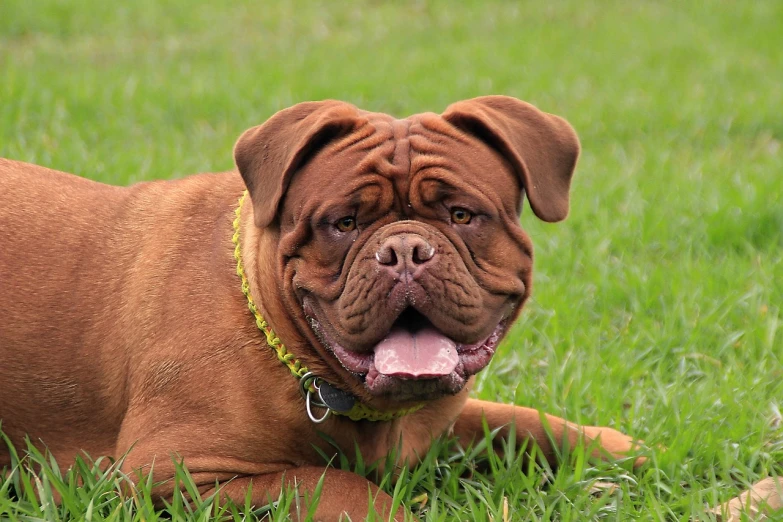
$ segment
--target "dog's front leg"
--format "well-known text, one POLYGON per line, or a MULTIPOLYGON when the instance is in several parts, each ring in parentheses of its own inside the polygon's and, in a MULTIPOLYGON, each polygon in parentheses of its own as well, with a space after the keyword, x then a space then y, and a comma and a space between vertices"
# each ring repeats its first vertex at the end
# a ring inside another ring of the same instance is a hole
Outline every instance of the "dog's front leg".
POLYGON ((291 506, 291 519, 295 521, 305 520, 308 516, 309 502, 313 497, 319 482, 323 476, 323 484, 315 514, 311 520, 329 522, 366 520, 371 506, 382 520, 392 520, 401 522, 416 519, 402 507, 398 507, 392 518, 392 498, 374 484, 359 475, 346 471, 316 467, 298 467, 281 472, 235 478, 225 483, 219 485, 221 495, 233 501, 240 506, 244 504, 248 488, 251 488, 253 503, 256 507, 267 505, 278 498, 282 487, 293 489, 295 486, 300 500, 291 506))
MULTIPOLYGON (((529 450, 534 442, 549 463, 553 466, 557 464, 557 447, 553 443, 562 447, 566 441, 569 448, 573 448, 582 443, 587 446, 593 441, 600 438, 600 447, 594 451, 594 456, 604 458, 608 456, 615 458, 626 457, 640 448, 639 442, 616 430, 605 427, 579 426, 556 416, 541 413, 534 409, 473 399, 469 399, 454 425, 454 433, 463 445, 483 437, 483 418, 491 431, 500 427, 500 435, 507 439, 511 425, 515 426, 515 434, 518 445, 526 444, 529 450)), ((641 465, 644 461, 644 457, 636 458, 635 465, 641 465)))

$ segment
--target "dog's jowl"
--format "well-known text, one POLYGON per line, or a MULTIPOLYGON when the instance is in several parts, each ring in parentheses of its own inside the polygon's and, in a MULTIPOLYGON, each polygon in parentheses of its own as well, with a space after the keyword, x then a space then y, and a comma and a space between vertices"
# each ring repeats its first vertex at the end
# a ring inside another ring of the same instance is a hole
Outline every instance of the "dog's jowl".
MULTIPOLYGON (((621 456, 635 449, 632 439, 610 428, 579 427, 528 408, 468 399, 473 376, 487 366, 497 346, 528 299, 532 284, 533 246, 518 221, 525 198, 537 218, 554 223, 568 214, 570 183, 579 152, 577 136, 566 121, 511 97, 490 96, 454 103, 442 114, 426 113, 399 120, 336 101, 302 103, 278 113, 240 137, 234 151, 237 171, 116 187, 17 161, 0 160, 0 420, 13 445, 23 448, 25 436, 51 451, 61 466, 68 466, 76 454, 120 456, 132 448, 123 465, 135 476, 143 475, 154 460, 154 480, 164 481, 176 471, 171 455, 181 456, 204 493, 221 484, 221 493, 242 503, 249 484, 259 507, 277 495, 284 480, 305 490, 314 488, 325 470, 321 452, 334 453, 321 431, 352 456, 357 444, 366 462, 380 460, 400 443, 401 458, 412 462, 425 453, 433 437, 452 434, 465 443, 483 435, 482 418, 493 428, 513 424, 517 439, 533 439, 548 460, 556 457, 545 427, 548 423, 554 441, 600 438, 604 454, 621 456)), ((336 520, 344 513, 359 521, 368 512, 368 486, 375 492, 373 509, 388 513, 392 499, 357 474, 329 468, 318 508, 319 519, 336 520)), ((171 495, 172 481, 165 481, 158 492, 162 500, 171 495)), ((9 451, 0 448, 0 467, 10 465, 9 451)))

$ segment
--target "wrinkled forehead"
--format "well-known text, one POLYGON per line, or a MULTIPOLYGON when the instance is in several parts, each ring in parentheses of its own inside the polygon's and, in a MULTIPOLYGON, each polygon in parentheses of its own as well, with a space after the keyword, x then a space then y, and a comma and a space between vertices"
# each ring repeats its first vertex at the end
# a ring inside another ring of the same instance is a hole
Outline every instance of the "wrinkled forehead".
POLYGON ((304 210, 305 200, 317 194, 320 199, 351 198, 369 185, 391 187, 402 205, 408 204, 411 183, 417 176, 428 176, 453 185, 453 189, 477 190, 511 213, 518 211, 521 196, 519 183, 510 166, 500 154, 478 138, 463 132, 433 113, 418 114, 405 119, 395 119, 385 114, 362 112, 362 118, 352 132, 327 144, 314 154, 295 175, 289 188, 284 207, 304 210))

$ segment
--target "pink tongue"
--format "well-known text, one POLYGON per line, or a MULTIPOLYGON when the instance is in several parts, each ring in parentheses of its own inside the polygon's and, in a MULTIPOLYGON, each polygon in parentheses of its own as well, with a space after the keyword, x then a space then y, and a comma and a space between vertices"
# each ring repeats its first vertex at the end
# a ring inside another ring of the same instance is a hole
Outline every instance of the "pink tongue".
POLYGON ((375 347, 374 363, 376 368, 380 373, 392 376, 415 379, 420 378, 431 378, 449 375, 456 367, 459 361, 455 343, 433 328, 426 328, 414 333, 400 328, 395 328, 375 347))

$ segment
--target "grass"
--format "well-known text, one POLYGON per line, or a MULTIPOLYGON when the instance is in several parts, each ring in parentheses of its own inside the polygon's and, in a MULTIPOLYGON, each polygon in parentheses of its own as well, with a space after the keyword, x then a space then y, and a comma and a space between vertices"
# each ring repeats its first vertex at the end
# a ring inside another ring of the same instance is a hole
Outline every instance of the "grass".
MULTIPOLYGON (((537 222, 527 208, 521 220, 537 246, 535 298, 477 384, 476 396, 539 408, 587 424, 609 425, 668 448, 641 471, 629 472, 628 463, 586 463, 583 451, 571 451, 559 469, 523 468, 516 451, 506 459, 490 456, 481 473, 477 455, 441 443, 401 481, 386 480, 385 488, 429 520, 710 520, 703 507, 725 500, 760 477, 783 474, 783 136, 783 4, 774 0, 747 2, 445 2, 210 2, 139 0, 132 3, 3 0, 0 11, 0 154, 116 184, 232 168, 231 147, 238 134, 281 108, 303 100, 339 97, 368 109, 403 115, 426 110, 441 111, 452 101, 489 93, 512 94, 569 119, 579 132, 584 149, 575 183, 569 221, 554 226, 537 222), (590 494, 590 483, 615 483, 617 487, 590 494)), ((99 472, 87 458, 61 477, 44 455, 23 453, 9 478, 0 483, 0 517, 15 520, 126 520, 242 518, 237 507, 218 505, 216 499, 178 500, 165 513, 153 510, 145 484, 132 495, 120 474, 99 472), (51 502, 56 490, 63 502, 51 502)), ((267 514, 278 521, 293 496, 284 493, 267 514)))

